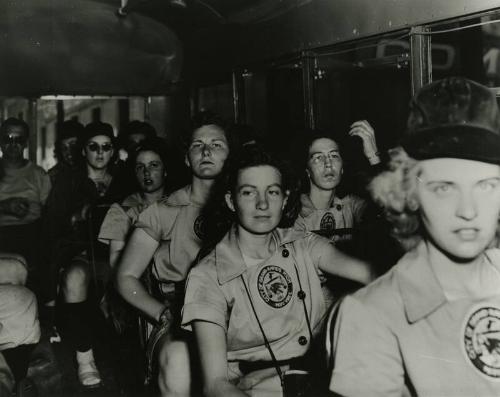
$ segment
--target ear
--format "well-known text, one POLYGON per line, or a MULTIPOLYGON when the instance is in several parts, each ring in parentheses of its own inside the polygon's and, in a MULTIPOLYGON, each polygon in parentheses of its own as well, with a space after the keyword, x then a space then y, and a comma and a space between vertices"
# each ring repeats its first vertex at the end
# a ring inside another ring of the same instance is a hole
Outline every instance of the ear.
POLYGON ((233 212, 235 212, 235 209, 231 193, 229 193, 229 192, 225 194, 225 199, 227 207, 233 212))
POLYGON ((284 193, 284 198, 282 206, 282 210, 284 209, 288 201, 289 196, 290 192, 291 191, 287 190, 284 193))
POLYGON ((82 148, 81 153, 83 157, 86 157, 86 153, 85 148, 82 148))
POLYGON ((189 161, 188 156, 186 153, 184 159, 185 165, 189 168, 191 168, 190 162, 189 161))

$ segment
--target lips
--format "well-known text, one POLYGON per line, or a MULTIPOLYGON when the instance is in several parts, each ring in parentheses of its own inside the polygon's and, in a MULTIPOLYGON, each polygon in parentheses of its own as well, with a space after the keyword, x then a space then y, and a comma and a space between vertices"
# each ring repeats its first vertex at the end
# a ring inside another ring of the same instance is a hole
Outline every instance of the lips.
POLYGON ((153 184, 153 180, 149 179, 144 179, 143 181, 146 186, 153 184))
POLYGON ((454 232, 459 238, 460 239, 464 241, 473 241, 477 239, 479 235, 480 231, 479 229, 475 228, 459 228, 461 229, 456 229, 454 232))

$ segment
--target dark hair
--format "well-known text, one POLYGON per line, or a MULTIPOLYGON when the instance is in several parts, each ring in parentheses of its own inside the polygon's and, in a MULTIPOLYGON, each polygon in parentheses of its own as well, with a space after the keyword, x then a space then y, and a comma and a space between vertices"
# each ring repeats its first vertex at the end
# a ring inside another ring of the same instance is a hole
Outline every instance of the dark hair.
POLYGON ((227 207, 225 200, 225 194, 228 192, 234 193, 239 175, 242 170, 252 167, 267 165, 271 166, 277 169, 281 175, 282 183, 282 189, 290 192, 288 198, 279 227, 292 227, 300 209, 296 179, 290 171, 290 167, 279 160, 262 146, 257 144, 249 144, 234 152, 226 162, 221 176, 216 180, 210 197, 202 212, 203 218, 203 235, 205 236, 203 246, 200 257, 207 254, 220 241, 230 228, 232 224, 236 222, 235 214, 227 207))
POLYGON ((189 132, 185 135, 183 140, 183 144, 185 151, 187 151, 191 143, 194 132, 200 128, 204 126, 211 125, 215 126, 223 131, 229 146, 230 151, 233 145, 231 135, 229 132, 229 125, 227 121, 217 114, 209 110, 205 110, 198 113, 192 118, 191 122, 191 126, 189 132))
MULTIPOLYGON (((309 193, 310 189, 310 181, 306 171, 309 160, 309 149, 316 140, 323 139, 328 139, 336 143, 342 157, 343 140, 336 134, 317 129, 310 129, 302 131, 303 132, 294 145, 293 158, 296 159, 295 166, 295 171, 300 177, 300 191, 303 193, 309 193)), ((342 196, 346 193, 347 189, 345 182, 345 174, 336 190, 336 195, 342 196)), ((346 160, 343 156, 342 158, 344 165, 348 162, 346 160)))
POLYGON ((126 139, 131 135, 136 134, 143 134, 146 139, 156 137, 157 133, 154 127, 150 124, 146 122, 137 120, 133 120, 128 123, 122 128, 120 130, 118 136, 118 142, 121 147, 125 146, 126 139))
MULTIPOLYGON (((137 158, 141 152, 150 151, 159 155, 167 174, 165 181, 165 189, 163 190, 170 192, 181 184, 175 182, 177 177, 173 151, 164 139, 159 137, 150 137, 139 143, 127 160, 127 166, 134 176, 135 174, 135 165, 137 158)), ((138 188, 138 186, 134 177, 136 188, 138 188)))
POLYGON ((28 124, 24 121, 17 118, 11 117, 9 118, 8 118, 1 124, 0 129, 0 134, 4 134, 7 133, 9 127, 16 126, 21 127, 28 138, 29 134, 29 128, 28 124))
POLYGON ((84 128, 83 124, 75 120, 67 120, 63 122, 56 125, 56 130, 55 153, 56 158, 59 159, 61 158, 61 144, 63 140, 74 137, 80 140, 80 136, 83 134, 84 128))

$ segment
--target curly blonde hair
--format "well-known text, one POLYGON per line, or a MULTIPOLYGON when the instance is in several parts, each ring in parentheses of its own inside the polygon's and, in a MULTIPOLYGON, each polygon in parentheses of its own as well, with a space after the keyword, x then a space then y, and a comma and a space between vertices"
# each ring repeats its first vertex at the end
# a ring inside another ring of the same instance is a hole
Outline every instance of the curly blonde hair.
POLYGON ((401 146, 393 149, 389 150, 389 169, 374 177, 368 186, 368 188, 373 198, 383 209, 388 220, 392 224, 391 233, 399 242, 405 250, 411 250, 421 239, 422 235, 420 226, 420 219, 418 211, 419 205, 416 194, 416 185, 421 171, 418 161, 409 156, 401 146))

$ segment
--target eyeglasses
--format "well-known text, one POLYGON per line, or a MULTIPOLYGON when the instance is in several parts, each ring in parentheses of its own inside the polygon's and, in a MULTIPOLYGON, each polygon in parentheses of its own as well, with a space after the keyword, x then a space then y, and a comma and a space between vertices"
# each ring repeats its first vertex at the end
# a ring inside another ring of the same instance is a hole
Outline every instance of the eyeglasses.
POLYGON ((0 139, 1 139, 1 143, 7 145, 22 145, 26 144, 27 140, 28 139, 24 136, 16 135, 2 135, 0 139))
POLYGON ((87 144, 87 149, 91 152, 96 152, 100 151, 107 152, 111 151, 113 149, 113 145, 109 143, 105 143, 101 145, 95 142, 91 142, 87 144))
POLYGON ((326 160, 332 161, 341 159, 340 158, 340 156, 338 152, 332 151, 333 152, 323 153, 316 153, 311 156, 310 159, 311 163, 316 165, 322 163, 320 164, 324 164, 328 161, 326 160))

